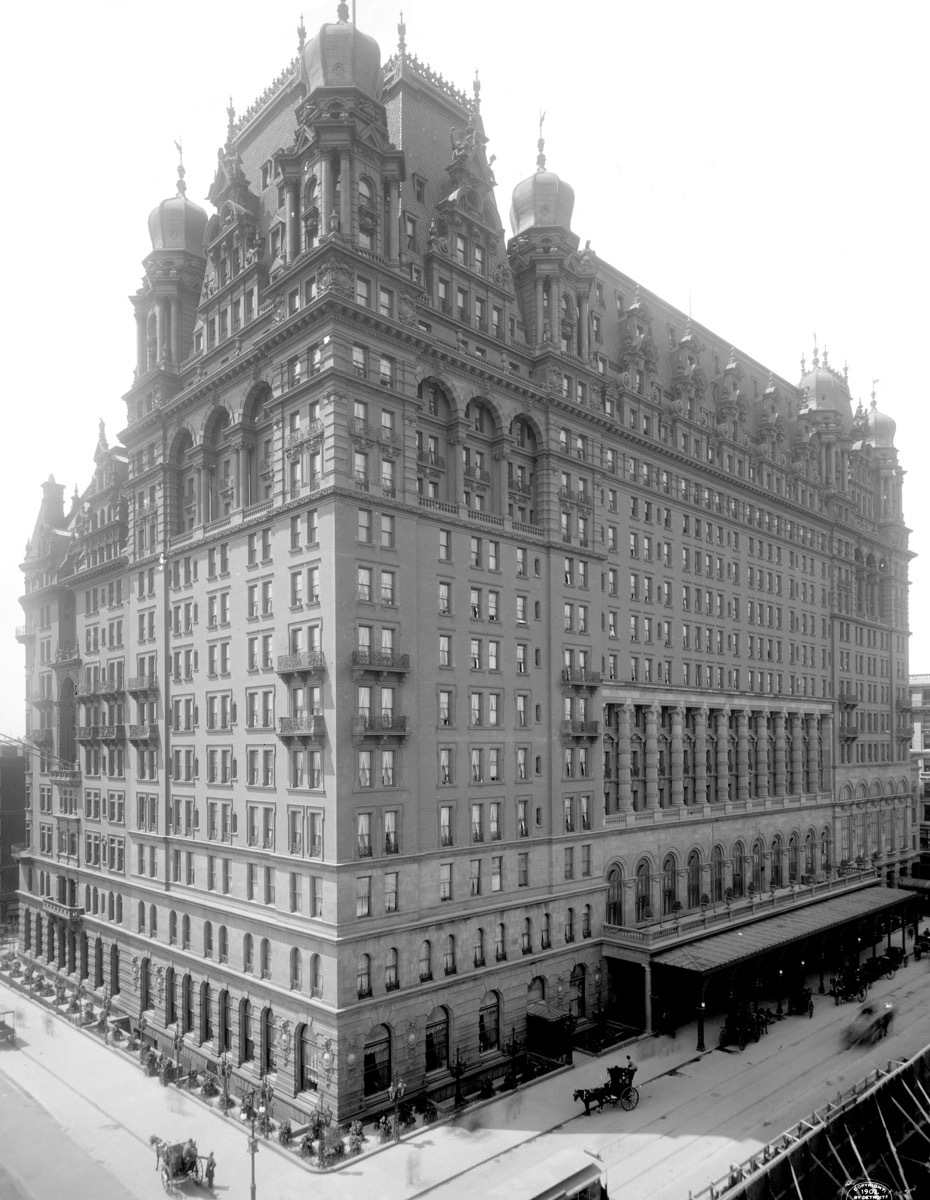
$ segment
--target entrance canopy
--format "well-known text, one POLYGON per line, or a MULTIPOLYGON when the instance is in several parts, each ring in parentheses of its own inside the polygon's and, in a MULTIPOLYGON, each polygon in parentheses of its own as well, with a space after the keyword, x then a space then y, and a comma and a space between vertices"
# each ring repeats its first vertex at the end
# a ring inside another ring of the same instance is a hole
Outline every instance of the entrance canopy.
POLYGON ((832 898, 719 933, 711 934, 683 945, 672 947, 653 956, 653 964, 676 968, 703 975, 727 968, 774 950, 862 919, 887 913, 913 902, 913 894, 897 888, 873 887, 832 898))

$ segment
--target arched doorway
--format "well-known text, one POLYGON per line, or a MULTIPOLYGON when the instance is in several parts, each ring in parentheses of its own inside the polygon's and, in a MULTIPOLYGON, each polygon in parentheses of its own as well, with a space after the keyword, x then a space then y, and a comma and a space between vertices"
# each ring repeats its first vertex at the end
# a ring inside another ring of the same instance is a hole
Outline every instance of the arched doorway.
POLYGON ((98 937, 95 941, 94 954, 94 988, 98 989, 104 986, 104 960, 102 939, 98 937))
POLYGON ((569 1010, 572 1016, 579 1020, 586 1016, 586 969, 584 964, 579 963, 571 970, 569 993, 569 1010))
POLYGON ((432 1071, 444 1069, 448 1066, 449 1056, 449 1022, 448 1011, 441 1006, 432 1010, 427 1018, 426 1031, 426 1071, 432 1071))
POLYGON ((111 946, 110 953, 110 991, 111 995, 117 995, 120 991, 120 973, 119 950, 119 946, 115 943, 111 946))
POLYGON ((365 1096, 371 1096, 387 1089, 391 1080, 391 1033, 387 1025, 379 1025, 373 1029, 366 1040, 363 1055, 363 1087, 365 1096))
POLYGON ((618 864, 610 868, 607 877, 607 890, 606 923, 610 925, 623 926, 623 883, 622 870, 618 864))

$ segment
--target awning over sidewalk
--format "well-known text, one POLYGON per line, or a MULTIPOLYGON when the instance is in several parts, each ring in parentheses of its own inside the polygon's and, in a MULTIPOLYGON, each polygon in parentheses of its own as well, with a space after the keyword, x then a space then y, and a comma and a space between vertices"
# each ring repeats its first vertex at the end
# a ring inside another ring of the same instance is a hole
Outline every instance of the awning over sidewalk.
POLYGON ((898 881, 898 887, 904 890, 925 893, 930 893, 930 879, 919 878, 915 877, 907 877, 898 881))
POLYGON ((704 975, 727 967, 863 918, 880 914, 913 902, 913 894, 900 889, 877 886, 835 897, 716 934, 711 934, 687 944, 669 948, 653 956, 653 964, 676 968, 704 975))

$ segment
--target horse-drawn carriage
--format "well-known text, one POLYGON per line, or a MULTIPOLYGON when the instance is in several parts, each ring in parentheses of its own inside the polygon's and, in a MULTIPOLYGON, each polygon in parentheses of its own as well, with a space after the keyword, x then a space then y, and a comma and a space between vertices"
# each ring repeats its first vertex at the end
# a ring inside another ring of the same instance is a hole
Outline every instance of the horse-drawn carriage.
POLYGON ((198 1156, 196 1143, 192 1138, 182 1143, 170 1144, 153 1134, 149 1140, 156 1150, 156 1170, 160 1169, 162 1182, 165 1192, 171 1194, 180 1183, 191 1180, 199 1186, 204 1179, 203 1160, 198 1156))
POLYGON ((787 1015, 802 1015, 807 1014, 811 1019, 813 1016, 814 1006, 812 998, 812 988, 801 983, 797 985, 787 998, 787 1015))
POLYGON ((635 1108, 639 1100, 639 1092, 633 1085, 633 1078, 637 1069, 628 1056, 627 1066, 608 1066, 608 1079, 602 1086, 591 1089, 576 1089, 572 1099, 583 1102, 586 1116, 590 1114, 592 1104, 596 1104, 598 1113, 606 1102, 615 1106, 619 1102, 624 1111, 630 1111, 635 1108))
POLYGON ((16 1040, 15 1025, 15 1014, 14 1010, 8 1010, 4 1011, 0 1011, 0 1042, 7 1042, 11 1045, 15 1045, 16 1040))
POLYGON ((916 934, 913 954, 916 962, 925 954, 930 954, 930 927, 925 927, 924 930, 916 934))
POLYGON ((726 1016, 724 1026, 720 1029, 719 1044, 721 1049, 731 1042, 737 1044, 740 1051, 744 1050, 747 1042, 751 1039, 758 1043, 762 1033, 766 1032, 768 1020, 767 1014, 746 1008, 738 1011, 732 1011, 726 1016))
POLYGON ((841 971, 831 980, 830 992, 833 996, 836 1005, 855 998, 862 1004, 865 1000, 869 982, 864 977, 859 967, 855 966, 841 971))

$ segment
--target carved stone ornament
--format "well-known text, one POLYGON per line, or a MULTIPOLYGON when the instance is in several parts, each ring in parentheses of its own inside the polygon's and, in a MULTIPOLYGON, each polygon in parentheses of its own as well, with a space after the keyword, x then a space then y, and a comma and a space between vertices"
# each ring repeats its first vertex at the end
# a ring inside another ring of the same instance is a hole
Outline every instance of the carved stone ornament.
POLYGON ((133 987, 134 989, 138 988, 140 969, 140 960, 138 956, 134 956, 131 963, 131 974, 133 987))
POLYGON ((284 1067, 288 1066, 292 1044, 292 1034, 290 1024, 286 1019, 280 1022, 278 1032, 278 1048, 284 1067))
POLYGON ((358 1053, 355 1039, 352 1038, 347 1041, 343 1056, 347 1074, 353 1075, 357 1069, 358 1065, 358 1053))
POLYGON ((321 1064, 326 1075, 327 1079, 331 1079, 334 1071, 336 1058, 334 1046, 331 1039, 325 1039, 323 1043, 321 1058, 321 1064))
POLYGON ((156 967, 155 975, 156 979, 156 989, 159 1001, 163 1001, 165 989, 165 968, 160 965, 156 967))
POLYGON ((408 1057, 412 1057, 417 1047, 418 1038, 416 1021, 410 1020, 407 1025, 407 1029, 405 1039, 408 1057))

